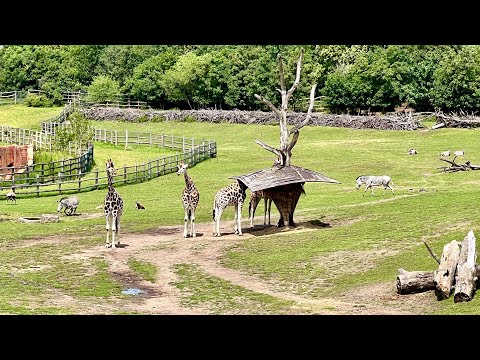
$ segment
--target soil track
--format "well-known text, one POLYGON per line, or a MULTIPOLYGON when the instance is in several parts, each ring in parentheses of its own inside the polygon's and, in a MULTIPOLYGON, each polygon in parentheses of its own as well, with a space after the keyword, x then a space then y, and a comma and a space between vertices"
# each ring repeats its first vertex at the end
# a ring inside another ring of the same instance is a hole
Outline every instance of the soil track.
POLYGON ((82 302, 67 296, 56 296, 55 304, 72 307, 77 314, 107 314, 123 312, 133 312, 141 314, 176 314, 180 315, 213 314, 212 310, 207 307, 187 307, 182 305, 180 291, 173 283, 179 279, 173 269, 175 264, 194 264, 207 274, 252 291, 295 302, 289 314, 420 314, 427 310, 429 293, 401 296, 397 294, 395 281, 359 289, 343 294, 336 298, 328 298, 314 299, 279 290, 263 280, 240 271, 223 267, 219 260, 227 248, 254 236, 272 234, 282 231, 309 231, 318 226, 328 226, 328 224, 313 225, 309 223, 298 223, 296 228, 280 230, 273 226, 264 228, 258 225, 254 228, 243 228, 243 236, 233 235, 233 221, 224 221, 221 225, 222 237, 212 237, 212 223, 196 224, 197 238, 183 238, 183 226, 164 226, 142 234, 120 234, 121 246, 116 249, 109 249, 99 245, 68 257, 86 262, 93 258, 104 257, 108 264, 111 275, 123 284, 125 288, 137 288, 144 292, 139 295, 131 295, 129 302, 119 299, 108 303, 96 304, 82 302), (127 264, 132 257, 154 263, 158 270, 158 275, 154 283, 142 279, 135 275, 127 264))

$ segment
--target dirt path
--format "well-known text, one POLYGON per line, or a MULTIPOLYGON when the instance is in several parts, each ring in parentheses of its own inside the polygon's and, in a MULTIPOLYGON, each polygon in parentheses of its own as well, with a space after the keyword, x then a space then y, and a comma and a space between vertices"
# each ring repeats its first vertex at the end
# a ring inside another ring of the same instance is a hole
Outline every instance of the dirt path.
MULTIPOLYGON (((135 312, 145 314, 211 314, 211 310, 205 307, 188 308, 182 305, 180 291, 172 284, 179 279, 173 270, 174 264, 194 264, 207 274, 224 280, 254 292, 269 295, 280 299, 294 301, 296 305, 291 308, 292 314, 412 314, 414 309, 418 314, 422 309, 414 305, 424 294, 404 296, 397 295, 394 280, 390 283, 361 289, 344 295, 339 299, 313 299, 278 290, 272 285, 259 278, 236 270, 223 267, 219 261, 226 248, 255 236, 279 232, 278 228, 258 226, 253 229, 245 227, 243 236, 233 235, 233 221, 222 222, 220 238, 212 236, 212 223, 196 224, 197 238, 182 238, 183 226, 163 226, 144 234, 121 234, 122 247, 112 250, 99 245, 70 257, 78 260, 104 256, 108 263, 110 274, 128 288, 136 288, 144 291, 144 296, 137 295, 133 301, 121 301, 100 305, 76 303, 75 308, 81 313, 114 313, 122 311, 135 312), (128 264, 130 258, 142 259, 156 265, 158 273, 155 283, 141 279, 133 273, 128 264)), ((300 227, 294 231, 309 231, 308 227, 300 227)), ((62 302, 69 303, 66 297, 62 302)))

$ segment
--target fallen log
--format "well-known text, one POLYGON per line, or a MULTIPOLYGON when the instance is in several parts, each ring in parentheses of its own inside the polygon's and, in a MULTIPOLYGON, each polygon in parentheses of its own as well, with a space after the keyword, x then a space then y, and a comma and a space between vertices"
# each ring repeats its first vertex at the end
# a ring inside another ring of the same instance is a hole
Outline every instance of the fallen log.
POLYGON ((398 268, 399 274, 397 277, 397 293, 402 295, 406 294, 410 294, 422 292, 436 289, 436 285, 434 279, 434 271, 418 271, 408 272, 401 268, 399 270, 398 268))
POLYGON ((452 240, 452 241, 444 246, 438 269, 434 273, 434 279, 436 286, 437 297, 445 299, 449 297, 455 280, 455 275, 460 253, 460 248, 459 244, 456 240, 452 240))
POLYGON ((461 249, 457 269, 457 275, 455 281, 454 303, 470 301, 473 297, 476 287, 477 279, 475 262, 476 258, 475 241, 476 240, 472 230, 471 230, 464 239, 461 245, 461 249))
MULTIPOLYGON (((412 294, 433 290, 437 289, 434 280, 434 271, 415 271, 409 272, 401 268, 397 270, 400 272, 397 276, 397 293, 401 295, 412 294)), ((475 277, 477 278, 476 283, 480 286, 479 278, 480 280, 480 265, 476 263, 475 268, 475 277)))
POLYGON ((451 164, 451 166, 436 167, 438 168, 436 169, 443 169, 445 173, 446 172, 448 171, 453 172, 457 171, 476 170, 480 170, 480 165, 475 165, 468 161, 463 164, 459 164, 455 163, 456 155, 452 161, 451 161, 447 159, 440 158, 440 160, 447 162, 451 164))

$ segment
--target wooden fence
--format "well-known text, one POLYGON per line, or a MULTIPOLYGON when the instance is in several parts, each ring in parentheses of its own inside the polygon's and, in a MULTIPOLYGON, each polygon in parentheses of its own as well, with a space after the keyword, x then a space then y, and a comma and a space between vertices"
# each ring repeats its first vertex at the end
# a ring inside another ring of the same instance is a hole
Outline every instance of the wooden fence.
MULTIPOLYGON (((169 148, 182 152, 175 155, 163 157, 140 164, 119 168, 115 177, 115 183, 121 185, 146 181, 156 177, 176 171, 180 161, 187 162, 191 166, 211 157, 216 157, 217 153, 216 142, 161 134, 95 129, 94 134, 94 141, 120 145, 137 144, 169 148)), ((42 164, 36 164, 22 169, 22 172, 0 179, 0 190, 15 188, 18 197, 44 194, 51 195, 73 193, 95 189, 100 189, 108 186, 107 177, 99 177, 99 170, 87 171, 93 165, 93 144, 80 157, 42 164)), ((51 143, 55 136, 47 134, 43 134, 51 143)), ((29 136, 20 136, 16 139, 26 140, 29 136)), ((25 130, 26 135, 31 131, 25 130)))
POLYGON ((16 104, 17 102, 17 91, 10 91, 8 92, 0 92, 0 105, 7 104, 16 104))

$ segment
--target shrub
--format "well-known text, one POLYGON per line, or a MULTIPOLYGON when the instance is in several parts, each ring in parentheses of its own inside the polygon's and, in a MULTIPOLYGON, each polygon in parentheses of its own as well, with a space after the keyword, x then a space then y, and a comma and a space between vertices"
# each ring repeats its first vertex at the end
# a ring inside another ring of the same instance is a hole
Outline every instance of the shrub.
POLYGON ((28 93, 25 99, 25 102, 28 107, 52 107, 53 105, 53 101, 48 98, 47 96, 40 94, 40 95, 28 93))

